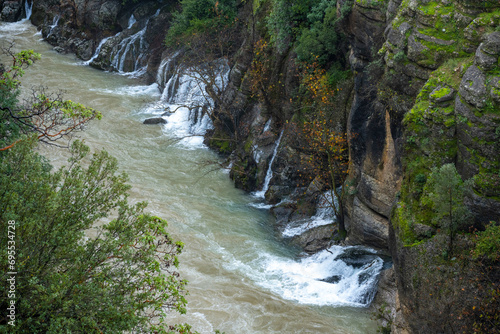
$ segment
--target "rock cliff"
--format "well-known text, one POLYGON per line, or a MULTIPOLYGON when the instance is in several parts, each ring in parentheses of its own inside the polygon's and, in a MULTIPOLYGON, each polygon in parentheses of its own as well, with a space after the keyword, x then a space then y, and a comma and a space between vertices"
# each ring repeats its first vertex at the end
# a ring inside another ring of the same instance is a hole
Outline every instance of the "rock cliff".
MULTIPOLYGON (((470 329, 475 319, 470 313, 480 306, 473 293, 485 298, 486 291, 471 288, 470 281, 481 286, 481 266, 468 261, 466 254, 473 246, 470 238, 458 235, 456 243, 463 251, 451 259, 442 260, 446 237, 442 226, 433 222, 434 211, 424 200, 425 185, 433 168, 452 162, 464 180, 472 180, 472 189, 465 202, 474 218, 474 228, 483 229, 489 221, 500 221, 500 6, 497 1, 451 0, 337 0, 337 27, 345 37, 337 45, 345 57, 341 61, 351 72, 337 86, 335 119, 338 129, 352 134, 349 149, 350 170, 348 181, 351 189, 345 203, 348 234, 344 243, 368 245, 392 256, 395 268, 383 274, 383 284, 388 292, 379 294, 378 304, 389 303, 387 325, 396 333, 454 333, 470 329)), ((265 187, 265 199, 274 206, 271 210, 277 218, 276 227, 282 233, 287 226, 307 226, 317 212, 316 205, 326 186, 317 183, 316 174, 304 172, 304 152, 290 125, 297 117, 294 95, 300 86, 293 42, 277 47, 268 42, 269 36, 266 19, 272 9, 270 1, 248 1, 238 7, 240 20, 245 28, 237 40, 237 49, 229 58, 231 69, 223 100, 231 107, 231 119, 238 119, 238 127, 229 131, 216 127, 207 137, 207 144, 223 153, 232 163, 231 176, 239 187, 251 192, 265 187), (229 144, 216 138, 230 138, 238 132, 238 142, 229 144), (255 68, 257 60, 267 66, 255 68), (265 74, 256 80, 255 71, 265 74), (270 168, 272 177, 266 181, 270 168)), ((71 52, 101 69, 128 72, 145 70, 150 81, 156 79, 156 70, 168 55, 162 42, 171 22, 171 13, 177 1, 143 1, 125 7, 120 0, 101 0, 77 1, 45 0, 34 3, 31 21, 41 29, 44 37, 61 51, 71 52)), ((299 236, 286 237, 290 242, 300 245, 306 252, 315 252, 331 243, 334 224, 312 228, 299 236)), ((2 20, 18 20, 23 14, 23 1, 0 1, 2 20)))

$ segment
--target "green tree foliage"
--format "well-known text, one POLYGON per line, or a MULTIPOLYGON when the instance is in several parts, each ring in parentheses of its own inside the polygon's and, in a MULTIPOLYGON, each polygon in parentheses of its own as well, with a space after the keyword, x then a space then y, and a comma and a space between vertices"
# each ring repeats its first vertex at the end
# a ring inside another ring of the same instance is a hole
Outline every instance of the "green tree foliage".
POLYGON ((476 242, 474 251, 473 252, 474 258, 479 258, 484 257, 490 260, 495 261, 500 261, 500 225, 498 225, 494 222, 490 222, 490 224, 486 226, 485 230, 477 233, 475 242, 476 242))
POLYGON ((11 121, 9 110, 13 110, 18 105, 18 97, 20 93, 19 88, 19 78, 25 73, 25 69, 31 65, 41 57, 31 50, 29 51, 23 51, 17 54, 12 57, 12 64, 9 69, 0 64, 0 119, 0 147, 3 147, 10 143, 16 138, 18 138, 21 132, 22 125, 11 121))
POLYGON ((299 34, 301 30, 308 26, 307 16, 311 9, 318 0, 300 0, 296 1, 278 0, 272 0, 272 10, 267 19, 267 26, 270 33, 272 43, 277 46, 280 51, 287 49, 299 34))
MULTIPOLYGON (((170 309, 185 313, 185 281, 180 279, 177 272, 178 256, 183 247, 183 243, 174 241, 166 231, 167 223, 163 220, 145 213, 146 202, 131 205, 127 204, 127 175, 117 173, 117 161, 102 150, 87 159, 89 148, 77 140, 73 144, 67 166, 53 172, 46 160, 35 152, 36 138, 21 141, 6 153, 0 166, 0 244, 6 246, 8 242, 7 225, 15 221, 15 266, 16 276, 15 303, 16 311, 15 326, 8 325, 5 311, 0 317, 0 333, 103 333, 146 332, 164 333, 178 331, 189 334, 189 326, 168 326, 165 322, 165 315, 170 309)), ((9 273, 7 246, 0 249, 0 296, 0 308, 6 311, 8 304, 6 282, 9 273)))
POLYGON ((8 69, 0 65, 0 151, 4 151, 14 146, 22 134, 36 133, 39 141, 47 143, 53 143, 63 137, 69 135, 75 131, 83 129, 86 124, 95 118, 99 119, 103 116, 97 111, 75 102, 62 99, 61 94, 49 94, 43 89, 33 90, 28 101, 25 105, 21 105, 18 100, 20 92, 20 83, 19 78, 23 76, 27 68, 40 59, 40 55, 28 49, 15 54, 9 49, 2 50, 12 58, 12 64, 8 69))
POLYGON ((338 45, 340 41, 340 37, 337 31, 336 25, 338 20, 336 12, 336 1, 331 1, 325 0, 320 2, 317 6, 313 7, 311 13, 307 16, 310 24, 309 28, 303 30, 297 41, 296 50, 299 60, 310 63, 317 61, 322 65, 335 59, 339 51, 338 45))
POLYGON ((435 167, 430 174, 424 187, 424 196, 422 200, 422 204, 430 205, 434 212, 433 222, 447 231, 449 236, 448 255, 451 255, 453 248, 453 243, 456 233, 469 222, 471 215, 469 210, 464 204, 465 192, 470 188, 471 182, 463 182, 456 169, 454 164, 445 164, 439 168, 435 167))
POLYGON ((202 32, 219 31, 224 27, 232 24, 235 20, 237 13, 237 6, 240 1, 234 0, 182 0, 180 3, 181 7, 180 11, 173 13, 174 17, 172 25, 167 34, 165 41, 168 46, 183 46, 188 38, 194 34, 202 32))
POLYGON ((298 1, 272 0, 272 10, 267 19, 267 26, 270 33, 272 43, 277 46, 280 51, 283 51, 295 42, 295 50, 300 61, 311 63, 317 61, 323 66, 330 62, 336 62, 343 58, 340 52, 341 35, 338 28, 338 22, 346 16, 352 5, 352 1, 347 1, 341 9, 340 16, 337 16, 337 0, 304 0, 298 1))

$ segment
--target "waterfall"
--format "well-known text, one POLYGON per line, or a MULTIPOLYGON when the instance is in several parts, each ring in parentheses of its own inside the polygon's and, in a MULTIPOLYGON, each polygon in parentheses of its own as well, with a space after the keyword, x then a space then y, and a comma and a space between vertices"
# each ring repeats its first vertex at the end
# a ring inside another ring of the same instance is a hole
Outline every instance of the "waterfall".
POLYGON ((307 304, 322 305, 353 306, 357 307, 369 306, 375 295, 380 272, 385 262, 372 250, 364 247, 354 246, 343 247, 334 245, 328 249, 297 261, 268 256, 264 261, 264 274, 259 277, 258 284, 286 298, 307 304))
POLYGON ((110 63, 111 67, 120 72, 124 72, 124 68, 126 72, 134 72, 140 70, 140 65, 144 60, 146 48, 146 43, 144 37, 147 27, 147 22, 145 27, 138 32, 131 36, 125 38, 121 41, 117 47, 117 52, 110 55, 110 63), (127 63, 127 68, 124 67, 127 63), (133 67, 131 64, 133 61, 133 67))
POLYGON ((98 57, 101 50, 103 46, 112 36, 102 39, 101 41, 96 49, 95 53, 94 54, 89 60, 84 62, 83 64, 85 65, 89 65, 98 57))
POLYGON ((28 0, 26 0, 25 4, 25 8, 26 16, 25 20, 29 20, 32 14, 32 10, 34 2, 34 0, 32 0, 31 6, 28 0))
POLYGON ((270 117, 268 121, 266 123, 263 129, 263 132, 269 131, 270 129, 272 118, 270 117))
POLYGON ((273 163, 277 155, 278 150, 280 143, 284 130, 282 130, 276 142, 274 151, 268 167, 262 190, 259 191, 254 193, 254 196, 262 198, 264 198, 265 194, 267 191, 271 180, 273 175, 272 168, 273 163))
MULTIPOLYGON (((287 226, 282 233, 282 237, 292 237, 303 234, 306 231, 319 226, 327 225, 333 223, 336 219, 334 210, 332 206, 333 205, 338 208, 338 200, 333 194, 333 198, 330 190, 326 190, 320 197, 316 207, 316 214, 312 217, 310 221, 305 222, 302 220, 298 221, 287 226)), ((341 187, 339 187, 337 191, 341 191, 341 187)))
POLYGON ((53 18, 53 22, 51 26, 50 24, 50 29, 47 35, 47 39, 50 36, 55 28, 56 27, 57 27, 59 19, 60 19, 60 16, 58 15, 53 18))
POLYGON ((156 11, 157 12, 145 21, 141 21, 140 26, 136 23, 138 22, 133 14, 129 18, 127 28, 113 36, 105 38, 101 41, 94 54, 88 61, 84 62, 85 65, 93 64, 101 69, 112 70, 129 75, 141 75, 146 72, 148 51, 149 46, 145 37, 150 19, 159 15, 160 9, 156 11), (140 27, 143 28, 137 31, 140 27))
MULTIPOLYGON (((150 19, 159 15, 161 9, 158 9, 151 17, 147 19, 142 29, 134 34, 123 39, 113 50, 109 55, 110 65, 113 69, 121 73, 125 73, 126 72, 139 75, 144 73, 147 67, 146 60, 148 53, 148 48, 149 46, 146 41, 145 36, 150 19)), ((128 22, 128 26, 127 30, 131 29, 137 21, 134 15, 132 14, 128 22)))
MULTIPOLYGON (((214 107, 214 103, 206 93, 204 81, 196 70, 187 68, 182 65, 176 65, 176 59, 180 53, 180 50, 162 60, 157 72, 156 79, 158 86, 163 89, 160 101, 146 110, 147 114, 158 116, 159 114, 168 121, 163 127, 164 131, 175 134, 179 138, 184 138, 180 141, 190 147, 198 147, 203 144, 203 136, 207 130, 213 127, 210 115, 214 107), (172 111, 166 113, 165 110, 172 111)), ((217 76, 214 83, 222 90, 227 81, 230 70, 226 60, 216 60, 213 65, 217 70, 217 76)))
POLYGON ((131 29, 132 27, 137 21, 135 18, 136 17, 132 14, 130 18, 129 17, 128 25, 127 29, 131 29))
POLYGON ((176 51, 173 55, 163 59, 162 60, 157 72, 156 81, 156 82, 162 90, 164 90, 166 86, 166 85, 174 74, 175 59, 180 53, 180 51, 176 51))

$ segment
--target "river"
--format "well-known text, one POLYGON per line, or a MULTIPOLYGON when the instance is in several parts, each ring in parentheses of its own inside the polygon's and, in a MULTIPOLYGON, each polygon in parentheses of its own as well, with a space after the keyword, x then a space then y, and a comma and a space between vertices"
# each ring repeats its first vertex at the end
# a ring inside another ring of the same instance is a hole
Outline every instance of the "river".
MULTIPOLYGON (((55 91, 64 89, 66 98, 100 110, 104 115, 102 120, 92 122, 80 136, 94 150, 105 149, 118 159, 122 170, 129 174, 132 187, 130 202, 149 201, 148 210, 168 220, 171 234, 185 243, 185 250, 181 256, 180 274, 189 281, 188 310, 186 315, 171 314, 171 322, 188 322, 200 333, 212 333, 216 328, 225 333, 375 333, 378 325, 370 319, 370 313, 351 297, 360 293, 358 284, 347 285, 331 284, 320 280, 336 274, 332 268, 356 279, 356 269, 335 260, 335 256, 344 250, 335 247, 310 257, 301 256, 296 249, 290 248, 277 238, 273 226, 273 218, 268 211, 251 206, 257 198, 234 188, 226 172, 220 169, 207 173, 212 166, 207 166, 204 162, 217 160, 217 156, 201 144, 201 140, 195 137, 183 142, 174 142, 175 129, 158 125, 148 126, 141 124, 144 119, 160 110, 157 103, 162 96, 156 84, 147 86, 138 79, 118 74, 99 71, 86 66, 72 55, 60 55, 44 42, 34 26, 27 20, 15 23, 0 23, 0 41, 14 40, 16 50, 32 49, 42 54, 42 59, 29 69, 22 81, 25 88, 42 84, 55 91)), ((65 162, 67 150, 44 147, 40 148, 56 166, 65 162)))

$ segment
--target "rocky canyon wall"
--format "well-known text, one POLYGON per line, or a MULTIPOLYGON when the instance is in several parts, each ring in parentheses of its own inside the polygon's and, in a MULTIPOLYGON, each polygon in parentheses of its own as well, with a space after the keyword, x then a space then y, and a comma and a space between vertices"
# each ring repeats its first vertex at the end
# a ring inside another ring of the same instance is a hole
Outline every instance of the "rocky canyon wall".
MULTIPOLYGON (((338 93, 336 118, 339 129, 351 134, 349 183, 351 188, 346 203, 347 244, 371 246, 393 257, 394 269, 383 274, 383 282, 389 292, 380 297, 378 303, 389 302, 389 325, 394 333, 456 333, 471 326, 472 317, 465 317, 463 312, 479 307, 470 283, 482 268, 456 258, 443 264, 442 255, 446 237, 440 226, 433 222, 434 211, 425 202, 421 194, 432 169, 452 162, 464 180, 473 179, 472 190, 465 200, 473 216, 475 228, 483 229, 488 221, 500 221, 500 6, 497 1, 451 0, 338 0, 337 13, 350 8, 337 27, 346 38, 339 44, 351 73, 342 83, 338 93)), ((293 42, 283 49, 271 46, 262 49, 268 62, 264 78, 259 84, 267 88, 259 94, 254 75, 257 50, 268 38, 266 17, 271 9, 269 1, 249 1, 239 6, 242 28, 236 52, 229 57, 230 73, 223 100, 231 107, 231 118, 238 120, 238 143, 229 145, 215 138, 234 135, 217 128, 207 136, 207 144, 227 157, 232 167, 231 175, 237 186, 248 191, 261 190, 277 219, 276 228, 283 234, 287 226, 308 226, 317 212, 317 201, 324 188, 310 180, 315 175, 304 175, 304 153, 290 125, 296 117, 294 95, 300 84, 293 42)), ((163 39, 169 27, 177 1, 142 1, 124 6, 120 0, 35 1, 31 20, 42 30, 43 37, 62 52, 72 52, 93 66, 106 70, 128 72, 143 71, 149 81, 154 81, 162 59, 168 57, 163 39)), ((311 253, 324 248, 332 242, 333 223, 308 229, 302 234, 284 238, 311 253)), ((0 1, 2 20, 16 20, 23 16, 24 1, 0 1)), ((467 238, 458 237, 457 243, 465 250, 471 247, 467 238)))

